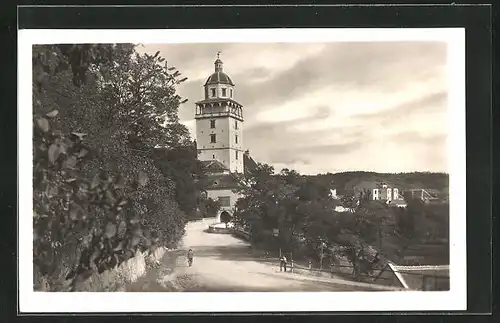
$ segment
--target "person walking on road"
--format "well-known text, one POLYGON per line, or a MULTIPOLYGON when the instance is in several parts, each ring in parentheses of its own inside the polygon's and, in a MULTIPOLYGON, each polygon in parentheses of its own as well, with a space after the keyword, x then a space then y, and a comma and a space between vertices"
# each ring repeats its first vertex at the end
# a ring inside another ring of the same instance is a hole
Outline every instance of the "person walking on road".
POLYGON ((187 252, 188 263, 189 267, 191 267, 193 262, 193 253, 192 249, 189 249, 188 254, 187 252))
POLYGON ((283 254, 282 258, 283 268, 285 273, 287 270, 287 259, 283 254))

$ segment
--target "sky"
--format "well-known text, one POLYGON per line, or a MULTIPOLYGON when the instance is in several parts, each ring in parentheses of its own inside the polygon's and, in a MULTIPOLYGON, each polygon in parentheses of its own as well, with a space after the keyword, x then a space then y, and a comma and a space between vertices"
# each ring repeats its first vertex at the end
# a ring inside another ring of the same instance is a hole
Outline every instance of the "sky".
POLYGON ((226 72, 235 84, 234 99, 243 105, 244 125, 244 145, 256 161, 270 164, 278 171, 286 167, 305 174, 332 173, 347 171, 404 172, 421 171, 448 172, 446 146, 448 134, 447 121, 448 82, 447 77, 447 46, 445 42, 350 42, 302 43, 145 44, 137 48, 138 52, 159 53, 167 60, 169 66, 175 66, 188 80, 177 87, 179 95, 189 100, 179 108, 179 117, 195 137, 195 102, 203 99, 203 85, 210 74, 214 72, 214 63, 218 50, 226 72))

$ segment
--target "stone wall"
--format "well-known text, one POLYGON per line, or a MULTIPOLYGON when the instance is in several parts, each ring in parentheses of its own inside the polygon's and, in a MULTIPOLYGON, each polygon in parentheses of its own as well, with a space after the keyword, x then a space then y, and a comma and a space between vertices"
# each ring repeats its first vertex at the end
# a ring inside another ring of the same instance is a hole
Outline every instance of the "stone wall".
MULTIPOLYGON (((124 262, 116 268, 104 272, 100 274, 96 272, 86 280, 82 281, 77 281, 75 285, 75 291, 86 292, 96 292, 119 291, 123 291, 126 284, 134 282, 154 266, 158 265, 165 254, 166 248, 161 247, 156 249, 152 254, 143 253, 138 251, 134 257, 124 262)), ((66 281, 56 286, 50 286, 49 282, 44 277, 36 277, 34 287, 35 291, 70 291, 70 281, 66 281)))
POLYGON ((208 232, 211 233, 226 234, 230 234, 234 231, 230 228, 221 228, 210 226, 209 225, 208 232))

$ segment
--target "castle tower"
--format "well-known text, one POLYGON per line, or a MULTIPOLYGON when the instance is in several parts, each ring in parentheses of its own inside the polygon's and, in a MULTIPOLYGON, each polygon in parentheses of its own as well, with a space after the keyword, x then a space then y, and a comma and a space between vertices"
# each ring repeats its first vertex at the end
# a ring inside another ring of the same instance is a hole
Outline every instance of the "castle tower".
POLYGON ((209 76, 204 86, 204 99, 200 101, 196 102, 196 110, 195 114, 196 126, 196 138, 199 160, 204 161, 217 161, 221 163, 231 172, 243 173, 244 169, 243 158, 244 158, 243 139, 243 122, 242 105, 235 101, 234 96, 234 84, 227 74, 223 72, 223 62, 220 60, 218 52, 216 61, 214 62, 215 68, 214 73, 209 76))

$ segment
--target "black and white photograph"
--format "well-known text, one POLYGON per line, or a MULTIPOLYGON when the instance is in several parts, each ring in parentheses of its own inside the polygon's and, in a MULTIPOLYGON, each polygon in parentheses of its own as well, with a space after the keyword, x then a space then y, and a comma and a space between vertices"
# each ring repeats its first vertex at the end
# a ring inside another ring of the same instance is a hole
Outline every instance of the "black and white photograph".
POLYGON ((31 193, 33 198, 18 206, 34 216, 20 219, 20 302, 26 309, 66 311, 249 311, 276 308, 281 311, 303 310, 357 310, 462 309, 465 305, 465 111, 464 28, 436 29, 360 29, 92 30, 20 31, 20 69, 20 87, 33 95, 20 98, 20 154, 26 154, 24 173, 20 174, 19 187, 31 193))

